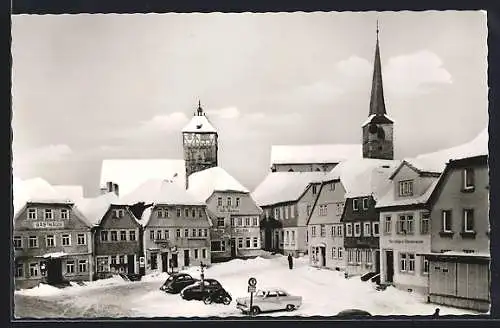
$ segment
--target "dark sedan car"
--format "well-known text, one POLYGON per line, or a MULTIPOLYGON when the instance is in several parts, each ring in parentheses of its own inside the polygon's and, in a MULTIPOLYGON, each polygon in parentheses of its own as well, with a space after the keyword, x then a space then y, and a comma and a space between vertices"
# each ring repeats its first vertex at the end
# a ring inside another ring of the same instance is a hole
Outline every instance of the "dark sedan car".
POLYGON ((181 292, 181 297, 186 300, 203 300, 211 293, 215 291, 223 288, 221 284, 217 280, 213 279, 204 279, 203 284, 200 280, 191 286, 184 288, 181 292))
POLYGON ((348 309, 342 311, 337 314, 337 317, 346 318, 369 317, 372 315, 368 312, 363 310, 357 309, 348 309))
POLYGON ((186 287, 195 283, 200 280, 194 278, 188 274, 184 273, 176 273, 172 275, 171 275, 160 288, 160 290, 170 293, 176 294, 178 293, 186 287))

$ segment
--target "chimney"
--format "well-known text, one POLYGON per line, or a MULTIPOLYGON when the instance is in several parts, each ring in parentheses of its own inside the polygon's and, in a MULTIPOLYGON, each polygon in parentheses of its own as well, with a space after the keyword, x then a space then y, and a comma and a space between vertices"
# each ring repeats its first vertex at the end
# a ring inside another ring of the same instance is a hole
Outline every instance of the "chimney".
POLYGON ((113 192, 113 182, 109 181, 106 184, 107 192, 113 192))
POLYGON ((119 185, 115 183, 114 185, 113 183, 113 190, 118 197, 119 195, 119 185))
POLYGON ((101 187, 100 190, 100 194, 103 195, 107 193, 107 187, 101 187))

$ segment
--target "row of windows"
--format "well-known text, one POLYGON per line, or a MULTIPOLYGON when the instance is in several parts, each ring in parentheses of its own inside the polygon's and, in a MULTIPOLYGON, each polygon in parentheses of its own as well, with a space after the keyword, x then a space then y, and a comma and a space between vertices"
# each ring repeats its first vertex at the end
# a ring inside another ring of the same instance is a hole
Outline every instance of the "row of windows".
POLYGON ((105 230, 101 230, 103 231, 100 231, 100 241, 103 242, 107 242, 128 241, 136 241, 137 239, 135 230, 113 230, 109 231, 105 230))
MULTIPOLYGON (((414 253, 399 253, 399 272, 404 273, 414 273, 416 270, 415 262, 416 256, 414 253)), ((429 261, 424 257, 420 257, 421 259, 421 273, 424 274, 428 274, 429 272, 429 261)))
MULTIPOLYGON (((408 234, 414 234, 416 229, 415 226, 415 220, 413 214, 402 214, 398 216, 396 223, 396 233, 405 235, 408 234)), ((427 211, 420 214, 420 234, 428 234, 430 231, 430 215, 427 211)), ((393 229, 392 216, 384 216, 384 234, 391 234, 393 229)))
MULTIPOLYGON (((231 217, 230 220, 230 226, 233 227, 248 227, 252 226, 257 227, 259 224, 258 217, 236 217, 238 218, 231 217)), ((222 229, 225 225, 225 219, 224 217, 221 217, 217 218, 217 227, 222 229)))
MULTIPOLYGON (((341 224, 337 224, 332 226, 331 226, 329 230, 329 235, 332 237, 342 237, 343 233, 343 225, 341 224)), ((326 237, 326 226, 324 225, 319 225, 319 230, 320 228, 319 235, 321 237, 326 237)), ((316 237, 317 235, 317 226, 312 225, 311 230, 311 237, 316 237)), ((308 240, 308 235, 307 238, 308 240)))
MULTIPOLYGON (((15 277, 27 277, 27 278, 31 277, 36 278, 41 276, 41 271, 40 269, 42 265, 45 265, 45 262, 38 263, 28 263, 28 272, 25 272, 25 263, 16 263, 15 268, 15 277)), ((73 260, 65 260, 65 269, 66 274, 84 273, 88 272, 88 260, 81 260, 77 261, 73 260)))
MULTIPOLYGON (((72 235, 68 233, 64 233, 60 235, 51 234, 43 236, 28 236, 28 248, 40 248, 39 239, 45 240, 45 247, 56 247, 57 245, 66 246, 72 246, 72 235)), ((13 239, 15 249, 22 249, 25 247, 24 242, 25 239, 20 236, 14 236, 13 239)), ((87 241, 86 234, 82 233, 77 235, 76 242, 77 245, 87 245, 87 241)))
MULTIPOLYGON (((150 230, 149 237, 150 235, 150 240, 166 240, 170 239, 170 232, 169 228, 164 230, 150 230)), ((184 229, 184 233, 183 236, 186 237, 208 237, 208 229, 198 229, 195 228, 191 229, 184 229)), ((181 238, 181 229, 176 229, 176 236, 177 238, 181 238)))
MULTIPOLYGON (((321 204, 323 205, 318 205, 318 216, 327 216, 328 214, 328 205, 330 204, 321 204)), ((336 215, 338 216, 342 215, 342 214, 344 207, 344 203, 342 202, 337 202, 336 204, 335 202, 336 208, 336 215)), ((311 205, 307 205, 307 209, 306 211, 308 217, 310 215, 312 206, 311 205)))
MULTIPOLYGON (((474 210, 469 208, 470 209, 462 209, 462 232, 474 233, 475 229, 474 224, 474 210)), ((441 213, 442 220, 441 229, 442 232, 451 233, 453 232, 453 216, 452 210, 442 210, 441 213)))
MULTIPOLYGON (((238 249, 259 248, 259 238, 257 237, 248 237, 244 238, 237 238, 237 244, 236 244, 238 249)), ((216 252, 224 252, 227 250, 227 246, 224 240, 213 240, 215 241, 211 241, 211 251, 216 252)))
POLYGON ((371 249, 347 249, 347 262, 350 263, 355 263, 359 264, 364 263, 370 265, 373 263, 373 254, 371 249))
POLYGON ((289 219, 293 217, 295 217, 295 212, 294 214, 295 209, 294 205, 283 205, 285 206, 277 207, 274 210, 275 215, 275 219, 279 220, 280 219, 289 219))
POLYGON ((295 244, 295 231, 289 231, 287 230, 285 234, 284 243, 288 245, 290 244, 293 245, 295 244))
MULTIPOLYGON (((201 218, 203 217, 204 209, 200 208, 184 208, 184 217, 193 217, 193 218, 197 217, 197 216, 201 218)), ((163 208, 161 208, 156 210, 157 216, 159 218, 167 218, 171 217, 169 209, 163 208)), ((182 208, 177 208, 175 209, 176 213, 176 217, 181 217, 182 212, 182 208)))
POLYGON ((358 211, 362 209, 366 211, 369 207, 369 198, 363 198, 361 199, 354 199, 352 200, 353 204, 353 209, 354 211, 358 211))
MULTIPOLYGON (((43 219, 48 219, 48 220, 57 218, 56 217, 55 213, 59 212, 59 218, 62 219, 69 219, 69 209, 59 209, 61 210, 57 211, 54 209, 43 209, 43 219)), ((27 219, 34 220, 38 219, 38 212, 36 208, 28 208, 27 213, 27 219)))
MULTIPOLYGON (((233 206, 232 199, 232 197, 227 197, 226 201, 226 205, 230 207, 233 206)), ((222 197, 218 197, 217 200, 217 206, 223 206, 223 201, 222 197)), ((235 199, 235 207, 239 207, 240 205, 240 199, 241 198, 237 197, 235 199)))

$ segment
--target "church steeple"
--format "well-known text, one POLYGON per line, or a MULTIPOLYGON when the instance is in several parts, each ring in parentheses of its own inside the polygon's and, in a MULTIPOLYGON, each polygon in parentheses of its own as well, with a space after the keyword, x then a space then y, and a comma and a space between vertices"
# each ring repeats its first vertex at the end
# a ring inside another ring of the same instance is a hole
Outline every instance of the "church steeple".
POLYGON ((377 32, 374 64, 371 95, 369 115, 382 115, 386 114, 386 110, 385 105, 383 89, 382 73, 381 64, 379 42, 379 32, 378 19, 377 24, 376 34, 377 32))

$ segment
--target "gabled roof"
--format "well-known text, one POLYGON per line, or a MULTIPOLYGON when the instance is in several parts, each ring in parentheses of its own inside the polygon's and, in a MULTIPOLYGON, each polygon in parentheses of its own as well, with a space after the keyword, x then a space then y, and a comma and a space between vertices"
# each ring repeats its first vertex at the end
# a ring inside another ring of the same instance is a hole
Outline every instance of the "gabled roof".
POLYGON ((188 192, 200 201, 204 202, 216 191, 233 191, 245 193, 249 193, 249 190, 221 167, 214 167, 191 174, 189 177, 188 192))
POLYGON ((252 195, 256 202, 260 206, 266 206, 284 202, 297 201, 307 189, 308 185, 315 182, 319 184, 326 174, 323 172, 271 172, 266 177, 257 187, 253 192, 252 195))
POLYGON ((105 186, 107 182, 113 182, 118 184, 120 196, 130 193, 142 183, 150 179, 165 179, 174 181, 184 188, 185 186, 185 165, 184 160, 172 159, 107 159, 102 162, 100 181, 101 188, 105 186))
POLYGON ((319 145, 273 145, 271 148, 271 165, 276 164, 326 164, 337 163, 349 159, 362 157, 362 144, 321 144, 319 145))
POLYGON ((402 207, 420 205, 426 205, 433 191, 436 187, 439 180, 436 176, 433 181, 422 194, 418 195, 398 198, 395 197, 395 189, 397 185, 395 181, 391 180, 390 187, 386 193, 386 194, 382 196, 376 204, 376 208, 382 209, 385 208, 388 210, 392 207, 402 207))
POLYGON ((340 180, 346 191, 345 197, 349 198, 365 196, 372 196, 376 201, 385 193, 389 186, 389 177, 393 171, 397 168, 401 161, 397 160, 387 160, 379 159, 363 158, 359 159, 350 160, 340 163, 325 176, 324 181, 340 180))

